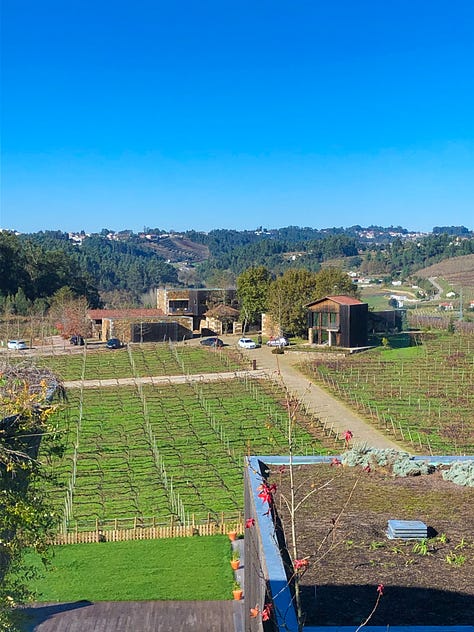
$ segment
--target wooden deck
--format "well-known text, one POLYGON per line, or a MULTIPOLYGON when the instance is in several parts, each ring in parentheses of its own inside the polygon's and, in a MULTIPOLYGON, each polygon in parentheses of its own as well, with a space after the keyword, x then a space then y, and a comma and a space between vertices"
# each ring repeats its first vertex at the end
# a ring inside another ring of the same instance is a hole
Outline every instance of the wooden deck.
POLYGON ((243 632, 243 602, 223 601, 204 602, 200 601, 179 602, 173 601, 113 602, 96 602, 81 601, 67 604, 37 604, 24 610, 25 621, 21 629, 25 632, 183 632, 187 631, 208 632, 243 632))

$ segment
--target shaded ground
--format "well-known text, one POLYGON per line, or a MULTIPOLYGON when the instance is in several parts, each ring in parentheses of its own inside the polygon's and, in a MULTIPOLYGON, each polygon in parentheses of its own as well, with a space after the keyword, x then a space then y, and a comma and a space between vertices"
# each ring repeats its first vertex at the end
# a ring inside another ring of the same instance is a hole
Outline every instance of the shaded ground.
POLYGON ((161 601, 125 602, 103 602, 93 603, 86 601, 64 604, 41 604, 24 610, 24 623, 22 627, 23 632, 133 632, 186 632, 190 630, 197 632, 230 632, 242 630, 242 602, 223 601, 213 602, 181 602, 161 601))
MULTIPOLYGON (((318 465, 300 467, 295 470, 297 495, 300 500, 310 491, 317 489, 297 513, 298 558, 308 558, 311 564, 302 579, 308 625, 358 625, 369 615, 377 599, 377 585, 384 584, 384 593, 369 625, 469 625, 474 621, 474 489, 456 486, 442 479, 440 472, 428 476, 408 478, 393 478, 383 472, 366 472, 360 469, 318 465), (421 520, 430 528, 427 542, 389 540, 385 535, 388 519, 421 520)), ((289 518, 280 494, 289 497, 289 477, 287 469, 276 473, 269 479, 278 485, 277 508, 281 515, 286 535, 290 533, 289 518)))

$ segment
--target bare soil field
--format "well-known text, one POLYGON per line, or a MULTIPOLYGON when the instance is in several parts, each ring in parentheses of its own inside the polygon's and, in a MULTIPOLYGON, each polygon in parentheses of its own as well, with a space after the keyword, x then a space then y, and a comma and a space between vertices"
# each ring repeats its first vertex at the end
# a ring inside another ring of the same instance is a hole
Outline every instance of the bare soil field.
MULTIPOLYGON (((474 622, 474 539, 474 489, 455 485, 443 479, 439 471, 427 476, 396 478, 381 470, 368 472, 358 468, 323 465, 295 467, 297 496, 300 500, 314 489, 318 490, 305 501, 297 514, 298 559, 307 558, 310 564, 302 578, 306 623, 314 625, 359 625, 369 615, 377 600, 377 587, 383 583, 383 592, 369 625, 466 625, 474 622), (421 520, 428 526, 427 540, 390 540, 386 534, 388 519, 421 520)), ((286 534, 291 533, 288 514, 280 495, 289 498, 289 469, 285 468, 272 475, 269 482, 277 483, 276 504, 286 534)), ((291 551, 288 534, 287 543, 291 551)))

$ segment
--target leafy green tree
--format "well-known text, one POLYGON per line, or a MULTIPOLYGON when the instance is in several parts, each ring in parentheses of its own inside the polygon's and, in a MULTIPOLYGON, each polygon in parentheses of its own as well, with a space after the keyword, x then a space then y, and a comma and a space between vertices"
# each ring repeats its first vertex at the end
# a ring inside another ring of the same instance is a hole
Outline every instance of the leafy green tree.
POLYGON ((315 282, 313 290, 313 300, 332 295, 348 295, 356 297, 358 293, 358 288, 347 274, 338 268, 330 267, 321 269, 315 276, 315 282))
POLYGON ((28 314, 29 309, 31 305, 30 301, 28 300, 22 287, 19 288, 14 298, 14 302, 15 310, 16 314, 19 314, 24 316, 28 314))
POLYGON ((268 296, 268 312, 283 332, 303 336, 307 329, 307 310, 305 306, 315 297, 315 287, 317 274, 303 269, 290 269, 270 284, 268 296))
POLYGON ((0 294, 5 295, 15 295, 20 285, 25 285, 27 281, 28 276, 25 269, 25 259, 21 244, 17 236, 12 233, 6 232, 0 232, 0 294))
POLYGON ((267 308, 268 292, 272 278, 268 269, 263 266, 251 267, 241 274, 237 279, 237 291, 242 315, 247 323, 256 323, 262 312, 265 312, 267 308))
POLYGON ((52 511, 48 498, 41 492, 37 482, 46 475, 37 460, 38 437, 43 436, 42 451, 57 451, 59 444, 51 417, 58 405, 50 402, 51 388, 56 386, 59 393, 63 392, 55 378, 48 370, 36 367, 2 364, 0 374, 0 630, 16 630, 13 614, 15 606, 29 598, 28 581, 32 578, 33 569, 25 567, 22 553, 27 548, 33 548, 45 559, 48 539, 53 533, 58 519, 52 511))

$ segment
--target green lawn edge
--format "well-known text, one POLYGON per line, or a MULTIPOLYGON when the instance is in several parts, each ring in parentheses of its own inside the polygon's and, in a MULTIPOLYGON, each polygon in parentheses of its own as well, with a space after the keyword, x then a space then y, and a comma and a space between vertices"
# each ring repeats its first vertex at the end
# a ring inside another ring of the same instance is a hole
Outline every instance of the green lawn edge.
POLYGON ((231 546, 227 536, 198 536, 190 538, 185 538, 82 544, 53 547, 50 565, 44 570, 37 555, 29 551, 25 556, 25 561, 38 569, 38 577, 31 582, 30 588, 36 594, 35 602, 72 602, 80 600, 99 601, 178 600, 225 600, 231 598, 233 575, 230 565, 231 546))

